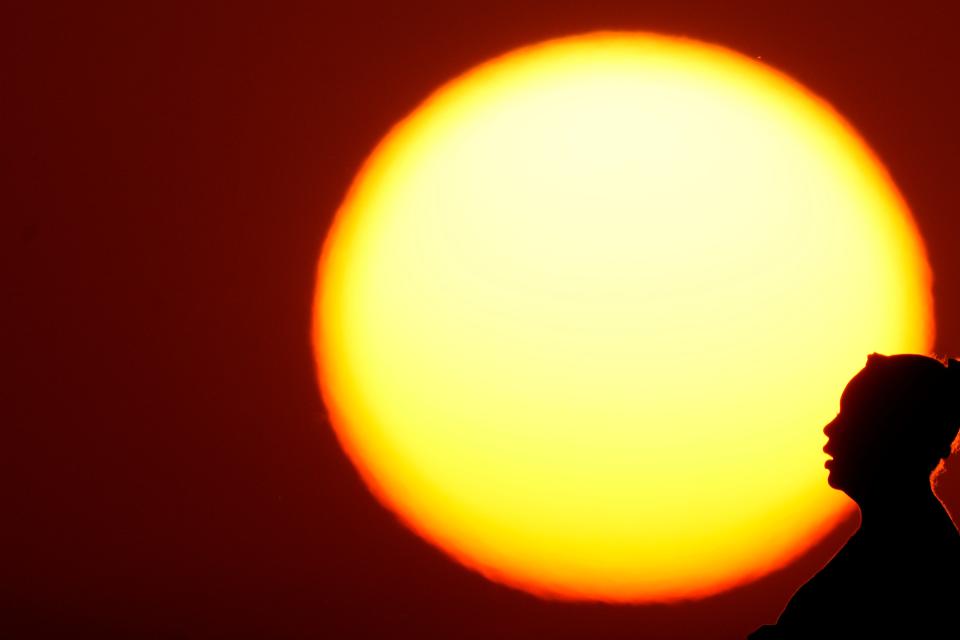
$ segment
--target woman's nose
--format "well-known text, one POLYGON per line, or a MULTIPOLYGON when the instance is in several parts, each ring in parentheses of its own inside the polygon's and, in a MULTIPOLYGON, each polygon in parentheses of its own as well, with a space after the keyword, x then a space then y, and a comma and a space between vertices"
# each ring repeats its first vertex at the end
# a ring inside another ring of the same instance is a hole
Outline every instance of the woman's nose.
POLYGON ((836 418, 830 422, 824 427, 823 432, 826 436, 830 437, 835 430, 838 422, 838 418, 836 418))

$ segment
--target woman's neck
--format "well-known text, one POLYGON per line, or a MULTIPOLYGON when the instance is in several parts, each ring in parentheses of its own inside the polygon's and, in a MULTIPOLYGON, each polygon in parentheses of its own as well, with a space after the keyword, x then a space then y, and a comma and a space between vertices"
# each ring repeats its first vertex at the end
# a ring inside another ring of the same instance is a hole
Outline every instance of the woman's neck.
POLYGON ((939 518, 946 513, 942 505, 933 492, 929 481, 913 483, 898 483, 881 491, 872 492, 869 496, 861 496, 857 500, 861 513, 861 527, 892 529, 913 529, 919 524, 918 519, 924 522, 939 518))

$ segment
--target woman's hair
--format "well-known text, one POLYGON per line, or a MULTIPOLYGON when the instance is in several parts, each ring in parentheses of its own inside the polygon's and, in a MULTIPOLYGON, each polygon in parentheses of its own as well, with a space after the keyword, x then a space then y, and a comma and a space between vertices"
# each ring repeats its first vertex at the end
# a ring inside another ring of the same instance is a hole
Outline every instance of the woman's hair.
POLYGON ((946 457, 960 450, 960 359, 954 358, 949 358, 944 361, 946 366, 947 378, 946 384, 945 401, 949 408, 948 424, 952 424, 952 436, 950 436, 950 428, 947 429, 947 435, 951 443, 947 455, 941 458, 934 472, 934 477, 942 473, 946 457))
POLYGON ((866 368, 873 379, 873 390, 883 401, 885 413, 894 423, 910 430, 902 441, 906 450, 920 457, 935 477, 943 471, 945 458, 960 449, 960 360, 952 358, 938 358, 912 354, 886 356, 874 353, 869 356, 866 368))

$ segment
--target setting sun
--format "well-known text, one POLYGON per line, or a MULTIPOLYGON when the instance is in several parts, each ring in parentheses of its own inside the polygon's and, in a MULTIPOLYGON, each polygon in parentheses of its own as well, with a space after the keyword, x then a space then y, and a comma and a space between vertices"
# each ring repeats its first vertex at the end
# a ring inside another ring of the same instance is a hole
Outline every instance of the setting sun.
POLYGON ((823 426, 836 415, 841 390, 870 353, 928 352, 933 340, 931 278, 922 243, 907 206, 881 164, 849 125, 820 99, 786 76, 752 59, 713 45, 649 34, 597 33, 522 48, 478 66, 439 89, 390 131, 360 170, 326 238, 318 269, 313 335, 321 391, 339 440, 374 494, 419 535, 494 581, 554 598, 641 602, 703 597, 769 573, 815 544, 851 507, 847 497, 826 485, 823 426))

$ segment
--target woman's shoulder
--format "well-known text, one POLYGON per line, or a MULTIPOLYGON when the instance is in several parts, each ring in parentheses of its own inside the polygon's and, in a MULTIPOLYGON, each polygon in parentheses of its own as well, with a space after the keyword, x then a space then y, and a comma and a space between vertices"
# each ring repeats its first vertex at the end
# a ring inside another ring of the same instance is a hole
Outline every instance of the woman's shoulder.
POLYGON ((955 544, 949 540, 914 547, 914 552, 905 553, 903 547, 896 553, 860 529, 823 569, 797 590, 778 619, 777 629, 785 632, 803 630, 816 631, 818 637, 828 637, 831 629, 839 634, 855 630, 893 628, 933 616, 958 595, 945 593, 944 589, 950 590, 938 578, 960 563, 960 539, 955 544))

